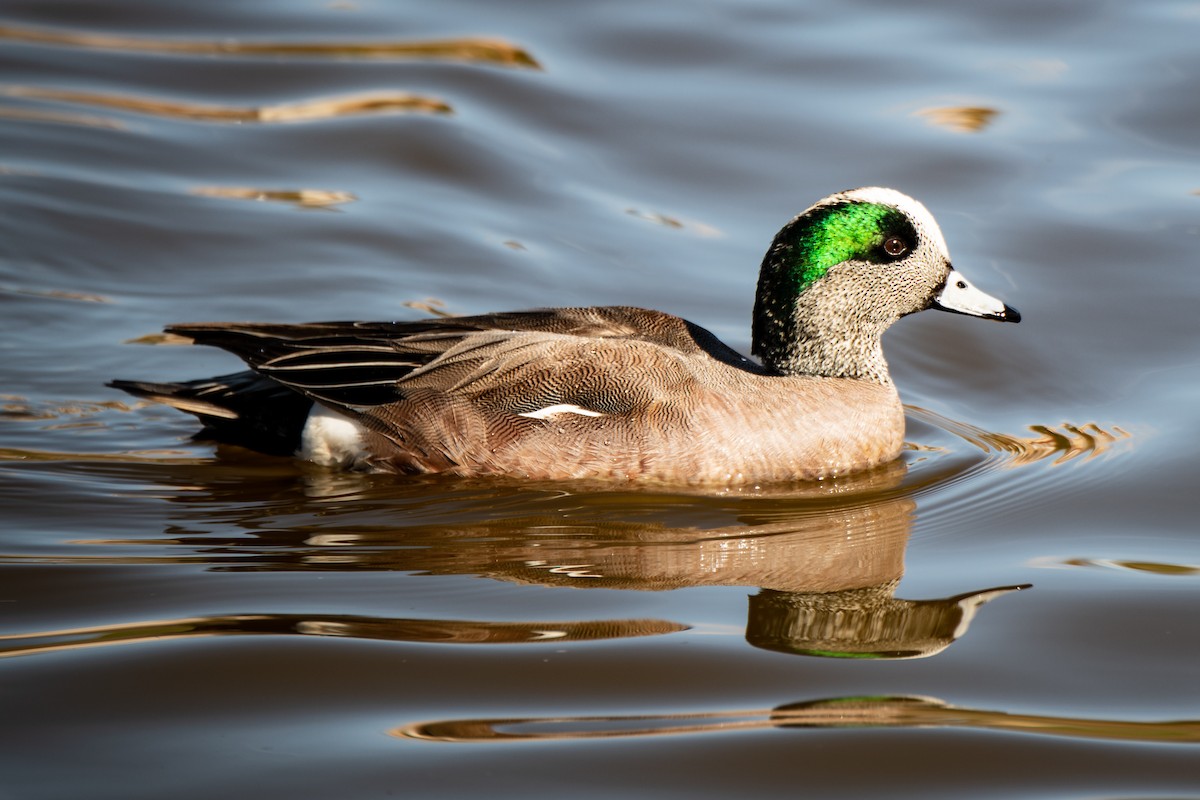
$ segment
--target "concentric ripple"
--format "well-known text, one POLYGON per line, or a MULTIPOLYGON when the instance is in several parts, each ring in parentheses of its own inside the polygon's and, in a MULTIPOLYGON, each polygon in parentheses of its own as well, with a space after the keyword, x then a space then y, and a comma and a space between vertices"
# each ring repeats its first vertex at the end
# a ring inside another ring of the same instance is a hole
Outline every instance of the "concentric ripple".
POLYGON ((1102 462, 1129 451, 1136 438, 1120 426, 1095 423, 1027 426, 1031 435, 1018 435, 989 431, 910 404, 906 409, 909 420, 909 475, 905 486, 916 496, 938 494, 937 508, 939 525, 959 525, 965 517, 986 513, 1019 497, 1027 505, 1031 491, 1044 481, 1044 469, 1069 470, 1074 473, 1057 472, 1052 485, 1061 494, 1102 462))

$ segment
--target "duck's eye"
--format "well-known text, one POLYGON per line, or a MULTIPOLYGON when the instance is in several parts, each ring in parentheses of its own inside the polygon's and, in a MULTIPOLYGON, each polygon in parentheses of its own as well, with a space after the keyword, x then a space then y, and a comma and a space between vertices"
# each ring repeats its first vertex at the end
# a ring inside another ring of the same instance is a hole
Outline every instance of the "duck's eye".
POLYGON ((908 250, 908 245, 903 239, 897 236, 893 236, 886 239, 883 245, 884 252, 891 257, 896 258, 904 255, 908 250))

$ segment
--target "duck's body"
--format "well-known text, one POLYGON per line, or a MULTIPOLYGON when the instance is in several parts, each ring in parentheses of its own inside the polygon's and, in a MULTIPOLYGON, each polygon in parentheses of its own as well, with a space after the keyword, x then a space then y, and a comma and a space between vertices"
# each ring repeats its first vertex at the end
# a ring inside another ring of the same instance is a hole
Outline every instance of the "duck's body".
POLYGON ((742 356, 696 325, 661 312, 625 307, 559 309, 393 323, 230 324, 210 323, 171 326, 167 331, 228 350, 244 359, 253 371, 180 385, 115 381, 114 386, 197 414, 213 438, 300 457, 325 465, 412 473, 443 472, 466 476, 497 474, 548 480, 584 478, 715 484, 739 484, 822 478, 868 468, 896 458, 903 444, 904 414, 881 352, 879 336, 897 317, 935 305, 964 313, 1016 321, 1016 311, 966 285, 951 269, 936 224, 920 204, 891 190, 865 189, 829 197, 784 227, 764 261, 755 313, 755 348, 762 366, 742 356))

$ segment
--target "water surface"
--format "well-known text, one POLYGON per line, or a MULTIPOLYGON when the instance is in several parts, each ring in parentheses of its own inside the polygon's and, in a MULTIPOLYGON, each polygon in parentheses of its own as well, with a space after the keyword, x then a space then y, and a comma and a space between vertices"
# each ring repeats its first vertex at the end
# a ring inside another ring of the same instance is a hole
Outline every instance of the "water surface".
POLYGON ((0 499, 0 727, 4 789, 15 797, 333 797, 539 795, 1127 798, 1200 796, 1196 512, 1200 175, 1197 153, 1200 6, 1184 3, 925 4, 737 2, 647 3, 197 3, 117 1, 99 4, 0 3, 0 499), (164 323, 194 320, 392 319, 556 305, 633 304, 677 312, 746 351, 757 263, 778 226, 823 195, 856 185, 890 185, 923 200, 940 220, 958 269, 1023 312, 1019 327, 932 313, 902 320, 885 343, 909 412, 908 448, 901 462, 854 479, 726 493, 336 474, 191 440, 193 420, 103 388, 110 378, 188 379, 235 368, 225 354, 154 344, 164 323))

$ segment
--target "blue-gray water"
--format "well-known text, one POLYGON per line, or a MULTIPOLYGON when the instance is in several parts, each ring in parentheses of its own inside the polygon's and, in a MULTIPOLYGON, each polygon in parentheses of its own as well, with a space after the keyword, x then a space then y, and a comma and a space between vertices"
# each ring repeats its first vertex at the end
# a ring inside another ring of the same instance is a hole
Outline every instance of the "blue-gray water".
POLYGON ((1177 2, 920 3, 658 2, 114 2, 0 4, 0 656, 0 798, 369 798, 399 795, 1125 798, 1200 796, 1200 553, 1196 530, 1200 195, 1200 4, 1177 2), (110 378, 187 379, 235 369, 235 360, 216 351, 130 343, 179 320, 412 319, 432 299, 454 314, 552 305, 637 304, 681 314, 746 350, 757 263, 778 226, 822 195, 855 185, 890 185, 921 199, 939 219, 958 269, 1024 313, 1018 327, 929 312, 900 322, 885 345, 910 416, 910 449, 895 469, 833 486, 732 496, 477 481, 336 475, 191 441, 192 419, 103 388, 110 378))

